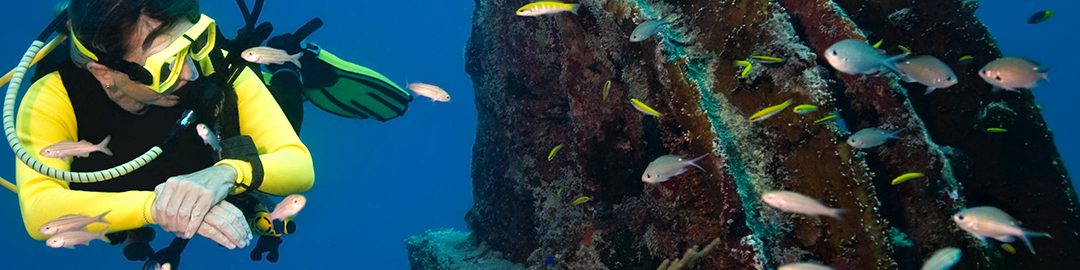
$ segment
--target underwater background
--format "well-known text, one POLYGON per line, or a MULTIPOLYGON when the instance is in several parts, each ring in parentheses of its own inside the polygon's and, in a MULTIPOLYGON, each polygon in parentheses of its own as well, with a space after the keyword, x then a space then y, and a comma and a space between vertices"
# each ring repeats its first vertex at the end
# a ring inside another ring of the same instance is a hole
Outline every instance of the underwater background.
MULTIPOLYGON (((463 217, 472 204, 470 168, 477 121, 472 83, 465 73, 464 47, 470 31, 473 5, 472 1, 311 1, 268 1, 261 20, 273 22, 276 34, 292 31, 313 17, 321 17, 326 24, 308 39, 340 57, 378 71, 401 85, 415 81, 440 85, 454 97, 451 103, 435 103, 418 96, 403 117, 384 123, 339 118, 307 104, 301 137, 313 155, 316 179, 314 188, 306 195, 310 203, 297 219, 297 233, 286 237, 279 263, 253 262, 248 259, 248 249, 228 251, 203 238, 193 241, 183 255, 183 269, 320 269, 328 266, 349 269, 408 269, 405 238, 432 229, 450 228, 466 230, 463 217)), ((1078 78, 1076 50, 1079 2, 1073 1, 1023 1, 983 0, 977 15, 988 26, 1005 56, 1023 56, 1051 67, 1050 80, 1033 91, 1068 170, 1077 172, 1080 147, 1075 139, 1080 135, 1078 97, 1073 80, 1078 78), (1044 24, 1030 25, 1024 22, 1031 13, 1043 9, 1054 9, 1058 14, 1044 24)), ((0 194, 0 237, 4 246, 0 254, 4 269, 54 268, 75 269, 136 269, 142 262, 128 262, 120 255, 120 247, 98 243, 73 250, 52 249, 28 237, 22 224, 16 196, 11 193, 0 194)), ((32 39, 51 18, 53 1, 11 1, 6 5, 9 12, 0 22, 8 25, 4 44, 0 44, 0 62, 13 66, 32 39)), ((227 36, 232 36, 242 20, 233 1, 202 1, 203 12, 214 18, 227 36)), ((0 177, 14 181, 13 165, 0 166, 0 177)), ((160 232, 153 246, 163 247, 172 237, 160 232)), ((0 155, 0 164, 15 164, 10 154, 0 155)))

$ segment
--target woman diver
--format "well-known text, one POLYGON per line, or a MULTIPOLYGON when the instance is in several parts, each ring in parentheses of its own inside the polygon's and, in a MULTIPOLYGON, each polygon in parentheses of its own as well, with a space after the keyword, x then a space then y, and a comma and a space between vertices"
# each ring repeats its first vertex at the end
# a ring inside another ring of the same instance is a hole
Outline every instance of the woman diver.
POLYGON ((254 191, 281 196, 305 192, 312 187, 314 176, 311 156, 262 80, 248 68, 234 80, 221 80, 213 71, 220 71, 221 49, 214 20, 200 13, 197 0, 72 0, 67 11, 71 59, 33 83, 21 101, 13 131, 18 137, 12 147, 23 162, 17 162, 16 174, 20 206, 25 227, 32 238, 42 240, 48 237, 38 231, 41 226, 51 220, 67 215, 96 215, 107 212, 108 232, 132 230, 154 224, 182 238, 191 239, 196 233, 230 249, 246 247, 253 237, 242 210, 224 199, 228 196, 254 191), (178 118, 187 125, 187 111, 208 112, 198 114, 199 120, 224 137, 248 137, 255 159, 230 158, 225 149, 220 156, 191 128, 174 134, 178 118), (42 150, 59 142, 102 141, 110 137, 111 156, 96 151, 85 157, 50 158, 42 156, 42 150), (141 160, 143 167, 118 173, 107 171, 109 181, 78 181, 51 176, 50 170, 77 172, 103 172, 110 168, 129 168, 128 164, 141 160), (168 142, 154 159, 146 163, 144 152, 163 142, 168 142), (201 102, 205 93, 224 93, 217 103, 201 102))

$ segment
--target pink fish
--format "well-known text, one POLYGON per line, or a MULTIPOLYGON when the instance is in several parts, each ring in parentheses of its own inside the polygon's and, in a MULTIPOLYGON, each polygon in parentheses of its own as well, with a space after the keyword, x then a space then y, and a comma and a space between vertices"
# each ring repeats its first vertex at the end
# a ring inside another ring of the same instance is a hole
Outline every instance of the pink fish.
POLYGON ((94 223, 107 223, 104 218, 112 210, 110 210, 93 217, 81 215, 66 215, 52 220, 41 226, 39 232, 44 235, 52 235, 64 232, 81 230, 88 225, 94 223))
POLYGON ((112 151, 107 146, 112 136, 108 136, 96 145, 81 139, 79 142, 63 141, 49 146, 45 148, 40 152, 41 156, 51 158, 59 158, 61 159, 69 157, 87 157, 94 152, 101 152, 107 155, 112 155, 112 151))
POLYGON ((105 235, 108 231, 108 227, 107 227, 97 232, 93 232, 82 230, 63 232, 57 234, 51 237, 46 241, 48 246, 54 248, 67 248, 72 249, 77 245, 88 245, 93 240, 100 240, 107 243, 111 242, 105 235))
POLYGON ((306 198, 303 196, 298 194, 294 194, 286 197, 280 202, 276 205, 273 211, 270 215, 271 220, 283 220, 287 218, 291 217, 295 215, 304 207, 306 203, 306 198))
POLYGON ((434 101, 445 102, 449 102, 451 98, 449 94, 444 90, 437 86, 428 84, 420 83, 409 83, 406 87, 414 92, 419 95, 430 98, 434 101))

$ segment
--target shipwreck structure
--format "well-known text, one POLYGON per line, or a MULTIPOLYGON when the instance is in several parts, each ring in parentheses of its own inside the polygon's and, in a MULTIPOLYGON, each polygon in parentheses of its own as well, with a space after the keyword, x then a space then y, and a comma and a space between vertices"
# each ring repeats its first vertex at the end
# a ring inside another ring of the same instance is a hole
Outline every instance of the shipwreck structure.
POLYGON ((409 239, 411 265, 417 269, 485 268, 484 264, 537 269, 655 269, 667 260, 677 260, 694 247, 710 245, 689 267, 696 269, 768 269, 792 262, 814 261, 838 269, 916 269, 936 250, 953 245, 964 252, 956 269, 1042 269, 1080 265, 1080 257, 1069 254, 1080 249, 1080 210, 1077 197, 1031 91, 995 93, 976 73, 984 64, 1002 56, 987 28, 974 16, 977 0, 702 0, 658 1, 634 0, 581 1, 578 12, 535 17, 517 17, 514 12, 528 1, 477 0, 466 68, 474 81, 479 119, 473 161, 474 207, 464 216, 472 232, 432 232, 409 239), (882 42, 881 49, 896 55, 901 44, 917 55, 936 55, 956 71, 960 84, 924 96, 924 85, 904 83, 894 75, 859 76, 836 73, 821 56, 829 45, 846 38, 882 42), (1050 233, 1054 237, 1033 239, 1036 256, 1017 240, 1015 255, 1005 251, 997 241, 982 242, 956 227, 951 216, 965 207, 996 206, 1023 222, 1023 227, 1050 233), (843 222, 782 213, 762 203, 760 193, 776 190, 795 191, 847 210, 843 222), (701 166, 661 184, 643 184, 640 176, 649 162, 668 153, 690 158, 706 154, 701 166), (900 138, 873 149, 853 149, 843 142, 850 132, 870 127, 901 131, 900 138), (749 122, 750 114, 790 99, 795 104, 814 104, 819 111, 803 115, 787 110, 761 122, 749 122), (636 25, 648 20, 667 21, 656 36, 642 42, 628 41, 636 25), (754 62, 748 73, 734 62, 755 55, 782 57, 783 63, 754 62), (640 100, 663 114, 656 118, 633 109, 630 98, 640 100), (892 186, 891 179, 911 171, 927 176, 892 186), (814 124, 832 113, 837 119, 814 124), (1003 133, 986 132, 993 127, 1008 129, 1003 133), (963 56, 973 56, 971 63, 958 61, 963 56), (564 145, 548 159, 554 146, 564 145))

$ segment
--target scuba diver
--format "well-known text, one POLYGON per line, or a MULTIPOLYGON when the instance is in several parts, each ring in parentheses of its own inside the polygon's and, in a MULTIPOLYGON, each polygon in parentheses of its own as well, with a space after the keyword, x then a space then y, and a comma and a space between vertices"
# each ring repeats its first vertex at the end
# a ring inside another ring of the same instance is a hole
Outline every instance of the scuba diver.
POLYGON ((190 239, 199 234, 228 249, 245 248, 257 233, 261 238, 250 258, 257 261, 268 251, 267 260, 275 262, 281 235, 296 231, 292 218, 277 220, 268 218, 273 202, 267 195, 284 196, 306 192, 313 186, 314 174, 311 155, 298 136, 304 101, 310 101, 323 110, 342 117, 386 121, 402 115, 413 98, 380 73, 342 60, 304 39, 322 24, 317 18, 295 32, 275 37, 266 45, 293 54, 301 53, 300 64, 268 64, 264 73, 259 65, 245 62, 238 53, 261 45, 273 28, 267 23, 256 25, 263 1, 258 0, 250 11, 242 0, 237 0, 246 22, 233 40, 226 39, 212 18, 200 13, 197 0, 72 0, 51 25, 37 38, 14 71, 4 104, 4 125, 8 141, 17 158, 15 188, 5 185, 18 193, 24 225, 32 238, 43 241, 49 237, 38 230, 49 221, 73 215, 101 215, 105 224, 106 236, 112 244, 126 243, 125 256, 130 260, 147 260, 147 265, 179 267, 179 254, 190 239), (178 236, 169 246, 155 253, 147 244, 154 234, 149 224, 178 236), (13 104, 26 70, 40 59, 41 63, 16 113, 13 104), (44 44, 53 31, 61 35, 44 44), (47 53, 56 48, 62 53, 47 53))

